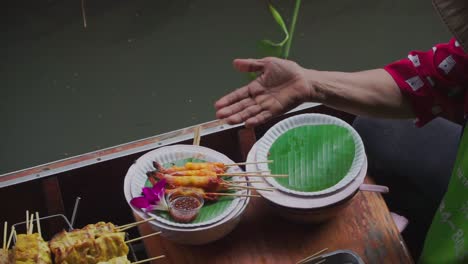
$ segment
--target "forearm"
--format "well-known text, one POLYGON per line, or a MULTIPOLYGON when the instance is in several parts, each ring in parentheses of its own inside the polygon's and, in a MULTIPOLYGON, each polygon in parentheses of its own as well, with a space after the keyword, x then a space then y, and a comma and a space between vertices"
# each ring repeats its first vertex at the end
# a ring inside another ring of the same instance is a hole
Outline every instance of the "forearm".
POLYGON ((306 70, 306 77, 309 83, 311 90, 310 99, 331 107, 357 115, 361 115, 386 118, 412 118, 414 115, 408 99, 403 95, 395 82, 389 74, 384 69, 376 69, 367 71, 351 73, 337 72, 329 72, 310 70, 306 70))

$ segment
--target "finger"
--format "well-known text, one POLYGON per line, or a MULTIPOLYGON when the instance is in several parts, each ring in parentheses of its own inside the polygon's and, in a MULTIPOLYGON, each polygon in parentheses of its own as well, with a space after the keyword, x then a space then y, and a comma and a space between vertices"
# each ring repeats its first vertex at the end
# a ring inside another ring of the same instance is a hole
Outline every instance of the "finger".
POLYGON ((263 71, 264 65, 265 64, 261 61, 256 59, 235 59, 233 62, 234 68, 241 72, 254 72, 263 71))
POLYGON ((250 118, 245 121, 245 126, 248 128, 254 127, 264 123, 272 118, 273 114, 269 111, 263 111, 258 114, 250 118))
POLYGON ((249 93, 248 88, 247 86, 244 86, 222 97, 222 98, 215 102, 215 109, 219 110, 227 106, 231 105, 244 99, 249 97, 249 93))
POLYGON ((219 109, 216 113, 217 118, 226 118, 232 116, 241 112, 256 103, 254 100, 249 97, 238 102, 223 108, 219 109))
POLYGON ((262 111, 262 109, 259 105, 255 104, 256 105, 252 105, 237 113, 233 115, 228 117, 227 120, 229 122, 232 124, 236 124, 241 123, 258 114, 262 111))

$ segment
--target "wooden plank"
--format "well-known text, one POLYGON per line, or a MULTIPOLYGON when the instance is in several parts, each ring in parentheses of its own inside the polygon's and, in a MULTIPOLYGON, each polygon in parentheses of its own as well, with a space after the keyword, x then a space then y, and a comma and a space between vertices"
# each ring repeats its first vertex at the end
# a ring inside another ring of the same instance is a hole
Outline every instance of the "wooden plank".
MULTIPOLYGON (((44 202, 46 209, 47 215, 61 214, 65 214, 64 204, 61 190, 57 175, 52 177, 48 177, 41 180, 42 189, 44 202)), ((47 231, 48 234, 53 234, 62 230, 57 227, 62 227, 63 223, 58 219, 51 219, 47 221, 47 224, 42 223, 42 229, 47 231)))
POLYGON ((256 140, 255 130, 251 128, 243 128, 238 130, 239 151, 244 162, 247 158, 248 154, 250 150, 253 146, 255 144, 256 140))
POLYGON ((62 194, 59 182, 57 176, 53 176, 51 177, 47 177, 42 180, 42 186, 44 199, 48 215, 61 214, 65 213, 63 200, 62 198, 62 194))

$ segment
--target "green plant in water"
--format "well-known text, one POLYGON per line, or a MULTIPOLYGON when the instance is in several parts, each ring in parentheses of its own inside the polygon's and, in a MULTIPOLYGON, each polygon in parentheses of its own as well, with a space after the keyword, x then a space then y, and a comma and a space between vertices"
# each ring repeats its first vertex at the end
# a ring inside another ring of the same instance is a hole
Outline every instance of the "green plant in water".
MULTIPOLYGON (((269 0, 268 5, 271 14, 283 33, 284 33, 284 39, 280 42, 275 42, 266 39, 262 40, 258 43, 258 47, 263 57, 271 56, 286 59, 288 58, 293 37, 295 29, 297 18, 301 4, 301 0, 296 0, 295 3, 293 14, 289 30, 288 29, 281 15, 271 3, 269 0)), ((257 77, 257 73, 248 73, 249 80, 253 80, 257 77)))
POLYGON ((295 3, 293 14, 290 26, 288 30, 285 22, 280 14, 269 0, 268 6, 271 13, 274 19, 284 34, 283 40, 279 42, 274 42, 270 40, 261 40, 258 45, 260 49, 264 56, 272 56, 287 59, 289 55, 291 45, 295 29, 297 19, 301 3, 301 0, 296 0, 295 3))

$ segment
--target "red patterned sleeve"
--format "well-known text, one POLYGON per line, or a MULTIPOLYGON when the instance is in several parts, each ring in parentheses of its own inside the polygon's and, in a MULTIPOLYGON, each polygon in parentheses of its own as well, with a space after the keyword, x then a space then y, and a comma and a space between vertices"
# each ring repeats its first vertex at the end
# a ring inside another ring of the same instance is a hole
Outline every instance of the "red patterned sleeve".
POLYGON ((450 42, 436 45, 430 51, 413 51, 409 53, 408 57, 385 66, 384 69, 392 76, 404 95, 408 97, 411 102, 416 118, 416 126, 422 126, 438 116, 444 117, 456 122, 462 123, 465 118, 468 111, 468 75, 468 56, 463 50, 456 40, 452 39, 450 42))

